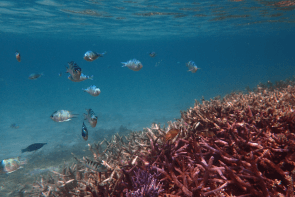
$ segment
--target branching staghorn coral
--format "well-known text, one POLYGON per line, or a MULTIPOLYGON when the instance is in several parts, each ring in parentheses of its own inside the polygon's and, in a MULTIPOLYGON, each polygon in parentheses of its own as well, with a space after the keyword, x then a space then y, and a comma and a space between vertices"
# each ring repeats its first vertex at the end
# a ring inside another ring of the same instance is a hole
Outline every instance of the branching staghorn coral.
POLYGON ((161 193, 161 185, 156 179, 159 174, 152 172, 152 170, 149 165, 145 170, 141 170, 139 167, 138 169, 133 171, 134 172, 134 176, 132 177, 132 181, 133 191, 127 191, 126 194, 127 197, 145 197, 143 196, 150 197, 155 197, 159 196, 159 193, 161 193))
POLYGON ((41 182, 37 182, 31 196, 123 196, 128 195, 143 196, 149 191, 156 191, 154 195, 171 197, 182 196, 294 196, 295 160, 295 93, 294 80, 275 84, 259 85, 255 91, 247 94, 233 93, 222 98, 216 98, 209 101, 204 100, 200 103, 196 101, 195 106, 181 113, 181 119, 174 122, 169 122, 167 127, 162 127, 158 124, 153 124, 151 128, 147 128, 140 132, 132 132, 127 136, 114 135, 110 141, 106 140, 89 146, 94 158, 76 158, 78 163, 60 173, 55 172, 47 179, 43 178, 41 182), (151 177, 145 184, 136 178, 140 174, 144 177, 151 177), (161 185, 161 189, 156 190, 155 185, 161 185), (150 176, 156 174, 156 178, 150 176), (133 183, 137 180, 137 184, 133 183))

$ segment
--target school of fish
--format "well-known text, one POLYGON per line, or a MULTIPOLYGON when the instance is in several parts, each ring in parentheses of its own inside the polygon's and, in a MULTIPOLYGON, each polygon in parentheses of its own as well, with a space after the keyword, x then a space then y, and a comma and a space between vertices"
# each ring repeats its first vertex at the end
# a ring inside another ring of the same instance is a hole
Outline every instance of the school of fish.
MULTIPOLYGON (((82 73, 82 69, 75 61, 70 61, 66 67, 66 73, 69 73, 68 79, 73 82, 80 82, 84 81, 88 79, 93 81, 93 75, 89 76, 82 73)), ((67 110, 57 110, 49 117, 56 122, 65 122, 69 121, 73 118, 77 118, 78 114, 74 114, 67 110)), ((133 71, 139 71, 143 68, 143 64, 139 60, 135 59, 130 60, 125 62, 120 62, 124 65, 121 67, 126 67, 133 71)), ((92 62, 100 57, 104 57, 107 52, 99 53, 92 51, 87 51, 84 55, 83 59, 88 62, 92 62)), ((84 120, 87 120, 91 127, 95 127, 98 119, 92 109, 86 109, 87 113, 88 114, 84 114, 84 120)), ((92 85, 85 89, 82 88, 83 91, 94 97, 100 96, 101 90, 94 85, 92 85)), ((187 71, 194 73, 199 69, 193 61, 189 61, 186 65, 189 70, 187 71)), ((88 138, 88 129, 83 121, 82 128, 82 138, 87 141, 88 138)), ((35 80, 41 77, 44 73, 32 73, 28 79, 35 80)), ((150 57, 154 58, 157 54, 157 53, 153 51, 147 53, 150 57)), ((16 51, 15 55, 18 62, 20 62, 20 52, 16 51)), ((62 71, 57 75, 62 76, 62 71)))
MULTIPOLYGON (((73 82, 81 82, 87 80, 93 80, 93 75, 89 76, 82 73, 82 68, 78 66, 77 62, 70 61, 66 67, 66 73, 69 73, 68 79, 73 82)), ((20 160, 20 157, 16 157, 14 158, 5 159, 0 162, 0 173, 11 173, 21 168, 27 162, 20 160)), ((66 110, 57 110, 52 113, 50 117, 53 121, 58 122, 65 122, 69 121, 73 118, 77 118, 79 114, 74 114, 70 111, 66 110)), ((143 67, 142 63, 136 59, 132 59, 126 62, 120 62, 124 65, 121 67, 126 67, 133 71, 140 71, 143 67)), ((87 120, 89 124, 92 128, 96 127, 98 118, 91 108, 85 110, 88 113, 84 113, 84 120, 87 120)), ((88 62, 92 62, 100 57, 104 57, 107 52, 99 53, 92 51, 87 51, 84 55, 83 59, 88 62)), ((21 153, 36 151, 42 148, 42 147, 48 143, 34 143, 21 150, 21 153)), ((82 90, 87 93, 94 97, 100 96, 101 90, 94 85, 92 85, 87 88, 82 90)), ((189 61, 186 65, 189 72, 196 73, 199 69, 193 61, 189 61)), ((88 140, 88 130, 83 120, 82 125, 82 130, 81 134, 83 139, 86 141, 88 140)), ((45 74, 42 73, 31 73, 27 79, 36 80, 45 74)), ((178 134, 178 131, 174 130, 169 133, 169 135, 166 140, 170 140, 171 139, 178 134)), ((17 50, 15 53, 15 57, 18 62, 21 62, 21 55, 17 50)), ((12 123, 10 127, 14 129, 20 128, 16 123, 12 123)), ((148 55, 153 58, 157 55, 156 52, 149 52, 148 55)), ((58 76, 62 76, 64 72, 59 72, 58 76)))

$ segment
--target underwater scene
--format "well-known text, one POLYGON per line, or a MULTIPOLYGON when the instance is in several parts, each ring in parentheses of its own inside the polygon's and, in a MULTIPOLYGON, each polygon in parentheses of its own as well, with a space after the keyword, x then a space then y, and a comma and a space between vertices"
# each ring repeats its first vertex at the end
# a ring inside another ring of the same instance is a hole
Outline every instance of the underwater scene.
POLYGON ((0 4, 0 152, 0 196, 38 196, 113 197, 117 196, 140 197, 258 196, 294 196, 295 166, 295 51, 295 0, 202 0, 198 1, 154 0, 83 0, 79 1, 63 0, 33 0, 29 1, 3 0, 0 4))

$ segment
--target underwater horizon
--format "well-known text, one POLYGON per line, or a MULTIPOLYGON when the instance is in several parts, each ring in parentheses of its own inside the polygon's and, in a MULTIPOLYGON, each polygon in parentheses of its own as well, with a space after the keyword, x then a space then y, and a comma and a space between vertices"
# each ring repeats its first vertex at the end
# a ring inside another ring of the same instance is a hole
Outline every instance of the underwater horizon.
POLYGON ((0 130, 0 161, 19 156, 28 163, 14 173, 0 175, 0 195, 13 195, 13 189, 9 189, 1 180, 7 180, 18 187, 27 183, 17 179, 25 175, 34 177, 48 171, 39 169, 53 169, 56 164, 70 161, 72 151, 76 155, 90 154, 86 145, 109 138, 116 133, 126 134, 131 131, 140 131, 154 123, 165 125, 170 121, 181 118, 180 112, 194 106, 195 100, 209 100, 215 97, 255 88, 261 83, 281 81, 294 76, 295 20, 294 16, 295 1, 249 1, 243 0, 221 1, 147 1, 142 0, 128 1, 105 1, 101 0, 73 1, 63 0, 17 1, 0 1, 0 41, 1 45, 0 102, 1 113, 0 130), (69 81, 66 67, 70 61, 76 62, 84 74, 94 78, 79 82, 69 81), (54 122, 50 117, 56 110, 67 110, 79 116, 67 122, 54 122), (92 128, 84 118, 84 114, 90 107, 98 117, 96 128, 92 128), (144 67, 139 71, 134 71, 122 66, 122 62, 138 59, 144 67), (87 50, 105 54, 92 62, 84 61, 83 56, 87 50), (81 90, 92 85, 97 86, 102 91, 96 98, 81 90), (34 152, 20 152, 33 143, 48 143, 34 152), (83 120, 88 129, 89 135, 87 142, 82 138, 81 133, 83 120), (199 69, 196 73, 189 72, 186 64, 192 60, 199 69), (43 73, 41 77, 35 80, 27 79, 31 73, 43 73), (16 61, 15 51, 21 54, 21 62, 16 61), (156 52, 156 57, 150 57, 149 52, 156 52))

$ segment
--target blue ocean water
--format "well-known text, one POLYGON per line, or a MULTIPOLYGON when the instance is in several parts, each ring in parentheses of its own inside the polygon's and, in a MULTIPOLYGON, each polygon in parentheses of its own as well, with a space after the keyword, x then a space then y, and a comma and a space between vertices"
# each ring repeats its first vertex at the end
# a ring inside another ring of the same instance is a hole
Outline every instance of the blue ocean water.
MULTIPOLYGON (((155 122, 163 125, 180 117, 180 111, 193 107, 195 100, 209 99, 219 95, 223 96, 233 91, 244 91, 246 87, 254 88, 260 83, 280 81, 293 76, 295 71, 294 64, 294 5, 278 1, 183 1, 179 2, 170 0, 162 1, 67 1, 39 0, 41 1, 0 1, 0 7, 0 63, 1 67, 0 78, 0 160, 20 156, 27 158, 31 169, 41 168, 32 164, 36 157, 49 160, 57 160, 65 155, 55 156, 61 151, 74 152, 77 146, 87 150, 87 144, 101 140, 123 130, 139 131, 155 122), (93 75, 94 79, 81 82, 73 82, 67 79, 68 75, 65 68, 70 61, 75 61, 86 75, 93 75), (88 124, 89 134, 88 142, 81 138, 81 129, 84 114, 89 107, 99 116, 96 128, 91 128, 88 124), (62 109, 68 110, 80 116, 68 122, 56 123, 49 118, 54 111, 62 109), (137 72, 121 67, 122 63, 134 58, 140 60, 144 67, 137 72), (49 143, 38 152, 20 154, 20 150, 33 143, 45 142, 49 143), (83 59, 84 53, 89 50, 101 53, 107 51, 106 55, 92 62, 87 62, 83 59), (81 90, 94 84, 102 90, 98 97, 93 97, 81 90), (188 72, 186 62, 193 60, 200 69, 195 73, 188 72), (36 80, 28 80, 30 73, 43 73, 44 75, 36 80), (21 55, 21 63, 16 60, 14 51, 19 51, 21 55), (157 54, 153 59, 147 54, 153 51, 157 54), (20 127, 16 130, 9 126, 14 123, 20 127), (57 75, 62 72, 62 76, 57 75)), ((15 172, 21 177, 22 171, 15 172)))

